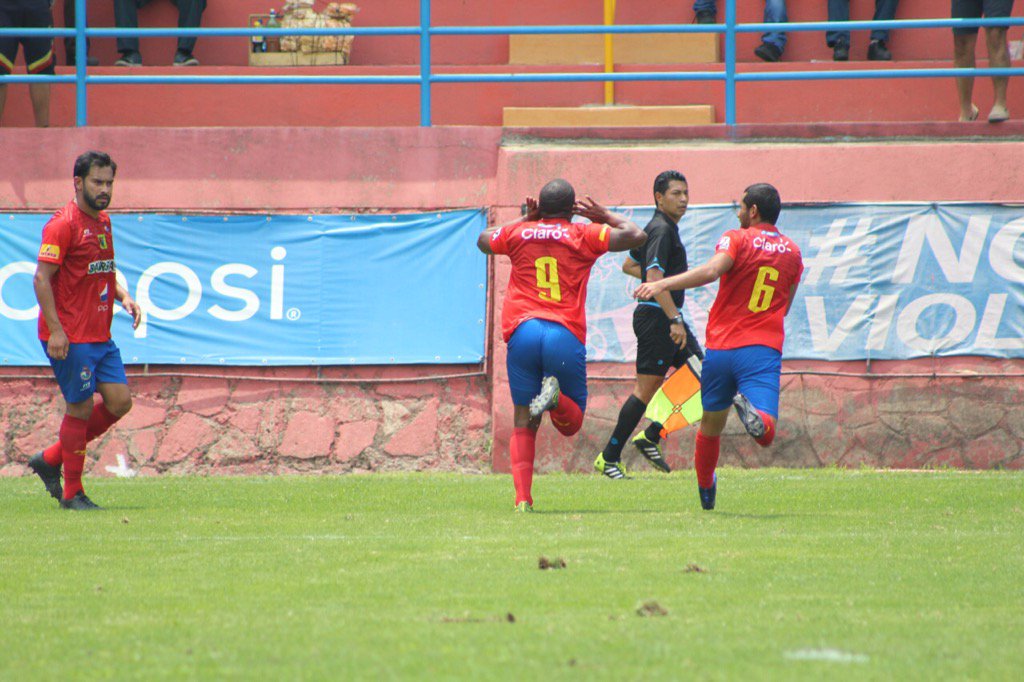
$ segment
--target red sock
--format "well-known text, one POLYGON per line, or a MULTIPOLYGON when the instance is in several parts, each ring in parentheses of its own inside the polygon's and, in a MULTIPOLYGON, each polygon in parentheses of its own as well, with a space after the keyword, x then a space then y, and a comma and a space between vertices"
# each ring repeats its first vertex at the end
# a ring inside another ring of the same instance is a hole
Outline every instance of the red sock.
POLYGON ((694 458, 698 484, 702 488, 710 488, 714 483, 714 475, 719 457, 720 445, 720 436, 713 437, 707 436, 698 429, 696 439, 694 458))
POLYGON ((765 426, 765 434, 760 438, 755 439, 756 442, 763 447, 767 447, 772 443, 775 436, 775 419, 770 415, 759 410, 758 413, 761 417, 765 426))
POLYGON ((87 442, 90 442, 102 435, 115 423, 121 418, 114 415, 106 408, 104 403, 99 402, 95 404, 87 424, 87 442))
POLYGON ((84 467, 88 421, 65 415, 60 430, 60 441, 64 470, 64 500, 72 499, 82 488, 81 478, 84 467))
POLYGON ((43 452, 43 458, 46 463, 54 467, 60 467, 63 461, 61 453, 61 444, 59 440, 57 442, 47 448, 43 452))
POLYGON ((536 440, 536 431, 528 428, 515 428, 510 445, 512 474, 516 493, 516 505, 525 500, 532 506, 533 501, 531 493, 536 440))
POLYGON ((563 393, 559 397, 558 405, 550 412, 551 422, 562 435, 569 436, 573 435, 579 431, 582 425, 583 419, 583 413, 577 403, 563 393))
MULTIPOLYGON (((90 442, 104 433, 121 418, 113 415, 102 402, 95 404, 87 424, 86 441, 90 442)), ((62 450, 60 440, 43 451, 43 459, 52 466, 59 467, 62 463, 62 450)))

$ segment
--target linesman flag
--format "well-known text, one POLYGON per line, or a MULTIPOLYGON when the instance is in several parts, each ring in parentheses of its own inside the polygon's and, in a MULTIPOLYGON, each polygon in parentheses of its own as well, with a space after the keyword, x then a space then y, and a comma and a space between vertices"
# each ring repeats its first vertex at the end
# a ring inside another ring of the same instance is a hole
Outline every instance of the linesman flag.
POLYGON ((702 418, 701 387, 699 379, 702 367, 701 362, 694 354, 674 373, 667 379, 649 403, 645 413, 647 418, 662 425, 661 436, 665 437, 672 432, 697 422, 702 418))

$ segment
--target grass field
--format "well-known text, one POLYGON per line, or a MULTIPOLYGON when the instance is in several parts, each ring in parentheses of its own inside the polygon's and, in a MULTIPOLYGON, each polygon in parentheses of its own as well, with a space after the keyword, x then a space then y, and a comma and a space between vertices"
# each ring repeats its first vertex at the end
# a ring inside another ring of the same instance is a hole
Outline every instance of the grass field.
POLYGON ((108 510, 94 514, 62 512, 34 478, 0 480, 0 679, 468 679, 546 680, 559 679, 1019 679, 1024 663, 1024 473, 724 470, 720 474, 718 510, 701 512, 691 471, 615 483, 595 476, 542 475, 533 485, 537 514, 512 514, 511 478, 504 476, 402 475, 323 477, 86 480, 89 495, 108 510), (540 570, 539 558, 565 562, 565 568, 540 570))

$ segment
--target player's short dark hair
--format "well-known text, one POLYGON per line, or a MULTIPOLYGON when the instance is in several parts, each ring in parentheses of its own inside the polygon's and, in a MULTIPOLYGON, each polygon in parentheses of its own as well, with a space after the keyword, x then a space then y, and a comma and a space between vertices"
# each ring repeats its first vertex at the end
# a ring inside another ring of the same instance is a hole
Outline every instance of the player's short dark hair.
POLYGON ((778 190, 772 185, 765 183, 757 183, 746 188, 743 201, 748 207, 757 206, 761 217, 765 222, 774 225, 778 219, 781 211, 781 200, 778 190))
POLYGON ((686 178, 681 172, 674 170, 667 170, 660 173, 654 180, 653 190, 654 194, 665 194, 671 181, 680 181, 688 185, 686 178))
POLYGON ((75 161, 74 166, 74 177, 86 178, 93 167, 99 167, 101 168, 110 167, 116 176, 117 165, 107 153, 98 151, 87 151, 79 156, 75 161))
POLYGON ((541 217, 572 217, 575 201, 575 191, 573 187, 568 181, 559 178, 550 181, 544 185, 539 194, 538 207, 541 217))

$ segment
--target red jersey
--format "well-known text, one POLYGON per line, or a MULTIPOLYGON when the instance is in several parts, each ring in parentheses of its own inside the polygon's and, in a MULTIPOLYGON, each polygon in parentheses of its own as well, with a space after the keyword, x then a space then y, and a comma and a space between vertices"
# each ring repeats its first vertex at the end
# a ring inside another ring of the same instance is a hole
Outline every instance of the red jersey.
POLYGON ((774 348, 781 352, 784 339, 784 318, 789 302, 791 287, 799 282, 803 269, 800 250, 793 241, 778 232, 774 226, 766 224, 731 230, 723 235, 716 246, 716 252, 727 252, 734 261, 732 268, 721 277, 718 293, 710 311, 706 331, 706 348, 724 350, 753 345, 762 345, 774 348))
MULTIPOLYGON (((98 218, 93 218, 81 210, 73 200, 55 214, 44 227, 38 261, 60 265, 51 281, 58 317, 70 343, 88 343, 105 342, 111 339, 110 329, 116 292, 115 262, 110 217, 101 211, 98 218)), ((38 323, 38 337, 45 341, 49 339, 50 331, 41 311, 38 323)))
POLYGON ((562 324, 582 342, 586 342, 585 299, 592 264, 609 249, 609 226, 593 223, 581 224, 562 219, 551 219, 534 222, 524 222, 498 229, 490 237, 490 247, 494 254, 508 254, 513 265, 502 313, 502 336, 507 343, 519 324, 528 319, 543 319, 562 324))

